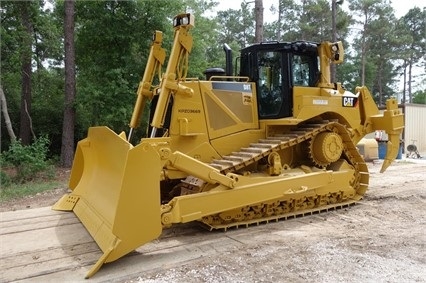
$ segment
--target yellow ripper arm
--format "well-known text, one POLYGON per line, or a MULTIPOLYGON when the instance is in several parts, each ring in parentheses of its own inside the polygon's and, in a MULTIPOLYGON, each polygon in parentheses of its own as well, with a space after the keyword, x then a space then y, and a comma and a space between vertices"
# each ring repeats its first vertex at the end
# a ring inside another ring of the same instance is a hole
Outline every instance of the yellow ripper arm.
POLYGON ((147 99, 151 99, 153 95, 151 87, 155 75, 157 72, 160 78, 161 76, 161 67, 164 63, 165 58, 166 54, 165 49, 161 47, 163 39, 163 34, 159 31, 155 31, 147 63, 142 80, 139 84, 137 92, 137 100, 135 104, 132 116, 130 123, 130 131, 128 137, 129 142, 133 131, 139 125, 142 112, 145 106, 147 99))
POLYGON ((369 133, 378 130, 384 130, 388 135, 387 152, 380 172, 383 173, 391 164, 395 159, 399 151, 400 141, 400 137, 404 127, 404 119, 402 111, 398 107, 397 101, 394 99, 388 99, 386 102, 386 110, 380 113, 370 93, 366 87, 357 87, 356 90, 360 96, 362 105, 360 105, 361 111, 361 116, 363 121, 364 129, 363 128, 364 133, 369 133), (375 115, 369 115, 372 113, 378 113, 375 115))

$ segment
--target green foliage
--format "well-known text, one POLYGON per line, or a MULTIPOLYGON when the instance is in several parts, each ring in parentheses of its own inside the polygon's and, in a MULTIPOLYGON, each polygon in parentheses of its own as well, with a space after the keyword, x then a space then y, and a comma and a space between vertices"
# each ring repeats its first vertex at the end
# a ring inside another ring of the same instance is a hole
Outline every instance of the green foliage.
POLYGON ((226 43, 230 45, 238 46, 239 48, 243 48, 253 43, 254 43, 255 24, 254 11, 248 6, 253 4, 243 2, 240 10, 229 9, 225 11, 220 11, 217 13, 216 22, 221 23, 217 30, 219 39, 219 43, 226 43))
POLYGON ((210 6, 211 7, 212 3, 204 5, 197 5, 198 0, 190 0, 194 3, 190 7, 196 7, 192 12, 195 17, 195 27, 191 32, 193 36, 194 43, 189 60, 189 64, 188 77, 203 78, 205 70, 210 67, 224 67, 225 63, 225 57, 222 48, 223 44, 219 39, 218 33, 214 31, 218 28, 218 22, 214 19, 209 19, 202 16, 210 6))
MULTIPOLYGON (((190 66, 188 76, 202 78, 206 67, 224 67, 225 59, 222 47, 225 42, 234 50, 234 61, 238 56, 238 50, 253 43, 255 28, 253 2, 241 1, 241 8, 234 10, 219 11, 212 17, 207 16, 216 3, 211 0, 165 0, 145 1, 131 0, 127 1, 77 1, 75 33, 76 49, 77 85, 75 107, 76 112, 75 141, 85 138, 88 127, 96 125, 107 125, 117 132, 126 131, 134 105, 136 91, 146 63, 153 31, 159 30, 164 32, 163 46, 169 57, 173 35, 171 20, 177 13, 190 12, 195 15, 194 44, 189 60, 190 66)), ((413 8, 401 19, 396 19, 388 1, 366 0, 348 0, 351 11, 344 11, 344 5, 337 6, 337 32, 339 40, 356 39, 350 44, 345 42, 345 63, 337 67, 337 78, 351 91, 363 81, 371 90, 378 102, 383 102, 386 97, 396 95, 395 81, 405 71, 410 76, 410 68, 425 66, 425 9, 413 8)), ((64 105, 63 30, 64 0, 37 0, 31 2, 29 11, 32 25, 32 109, 31 116, 35 135, 48 135, 50 139, 49 156, 59 154, 61 146, 62 125, 64 105), (45 9, 52 6, 53 10, 45 9)), ((331 40, 331 0, 312 1, 278 0, 274 2, 275 20, 265 18, 264 41, 282 41, 305 40, 316 41, 331 40)), ((19 128, 21 96, 21 72, 22 42, 29 39, 21 22, 22 1, 1 1, 1 70, 0 80, 7 99, 10 117, 15 131, 19 128)), ((413 89, 418 89, 424 81, 412 77, 406 77, 413 89)), ((424 103, 424 92, 413 93, 413 103, 424 103)), ((1 135, 2 148, 13 148, 6 135, 1 135)), ((141 125, 147 126, 147 110, 141 125)), ((143 127, 135 135, 142 135, 146 132, 143 127)), ((3 122, 1 132, 7 132, 3 122)))
MULTIPOLYGON (((45 1, 30 1, 30 18, 32 26, 32 68, 33 72, 31 85, 32 95, 32 109, 30 114, 32 119, 34 132, 38 135, 48 134, 52 139, 52 154, 58 153, 60 149, 62 121, 61 114, 63 110, 63 75, 61 64, 62 52, 63 48, 61 39, 62 27, 53 13, 45 8, 45 1)), ((0 79, 6 98, 13 129, 17 134, 20 123, 20 112, 22 80, 21 69, 22 43, 24 37, 29 37, 24 32, 20 17, 21 9, 24 1, 1 1, 1 23, 0 27, 1 35, 1 66, 0 79)), ((1 143, 3 148, 8 148, 10 144, 7 135, 1 135, 1 143)), ((3 122, 1 132, 7 132, 3 122)))
POLYGON ((304 1, 300 7, 300 15, 299 28, 298 32, 301 40, 319 41, 319 42, 325 39, 331 39, 331 16, 330 5, 329 1, 324 0, 316 1, 304 1))
POLYGON ((413 95, 413 103, 422 104, 426 104, 426 89, 424 90, 415 92, 413 95))
POLYGON ((64 95, 63 68, 53 68, 36 70, 33 76, 33 84, 34 88, 33 92, 32 119, 34 125, 36 125, 36 130, 38 135, 48 135, 50 140, 49 151, 49 155, 60 155, 60 149, 62 130, 64 95))
POLYGON ((76 6, 76 48, 77 82, 76 111, 78 127, 76 134, 78 138, 89 126, 100 125, 108 126, 117 132, 126 131, 132 113, 137 87, 143 73, 151 43, 152 34, 156 30, 164 31, 164 47, 170 47, 173 35, 170 18, 183 10, 182 1, 171 1, 161 0, 157 1, 77 1, 76 6))
POLYGON ((1 153, 2 168, 3 167, 13 166, 11 167, 16 170, 16 175, 12 177, 13 182, 18 183, 28 182, 37 178, 52 178, 53 170, 52 172, 53 167, 50 163, 47 157, 48 153, 49 140, 45 137, 39 137, 33 144, 25 146, 20 141, 16 141, 11 144, 8 150, 1 153))
POLYGON ((416 82, 422 89, 424 85, 425 71, 419 76, 424 78, 416 81, 416 75, 413 74, 413 68, 418 67, 423 67, 423 70, 426 70, 426 8, 421 9, 417 7, 409 10, 407 14, 401 18, 399 22, 400 26, 400 33, 404 33, 404 41, 401 50, 399 50, 400 58, 405 63, 401 64, 406 72, 404 72, 405 80, 408 81, 408 90, 409 102, 413 102, 413 98, 415 94, 411 93, 413 88, 414 90, 416 82))
POLYGON ((348 54, 346 54, 345 58, 346 62, 343 64, 337 66, 336 71, 336 81, 341 82, 344 87, 348 90, 352 92, 354 92, 356 87, 360 85, 360 67, 357 60, 348 54))
POLYGON ((395 17, 394 12, 389 2, 378 1, 350 0, 349 7, 354 13, 357 26, 354 30, 355 38, 354 42, 359 47, 354 53, 360 69, 360 85, 364 85, 369 88, 378 104, 384 104, 385 99, 395 95, 395 88, 393 88, 395 72, 393 64, 391 60, 394 55, 394 49, 398 46, 398 42, 393 35, 397 21, 395 17))
POLYGON ((12 180, 10 176, 5 172, 4 171, 0 171, 0 186, 1 188, 8 187, 12 184, 12 180))
MULTIPOLYGON (((21 12, 20 13, 21 8, 20 3, 9 1, 1 1, 1 14, 0 36, 1 40, 0 49, 1 57, 0 55, 1 65, 0 80, 7 100, 10 118, 14 129, 18 129, 19 125, 19 116, 21 89, 22 84, 21 67, 22 43, 24 40, 23 26, 20 20, 21 12)), ((1 143, 3 147, 7 146, 9 142, 7 136, 8 135, 1 135, 1 143)), ((6 129, 3 122, 1 132, 6 134, 6 129)))
POLYGON ((29 182, 22 184, 17 184, 11 183, 9 186, 5 187, 3 182, 0 191, 0 202, 4 202, 13 199, 21 198, 27 196, 36 195, 36 194, 51 190, 58 187, 64 185, 57 181, 44 181, 42 182, 29 182))
MULTIPOLYGON (((287 41, 306 40, 319 42, 332 39, 332 27, 331 18, 332 20, 330 1, 326 0, 315 1, 311 0, 302 1, 288 0, 279 0, 277 5, 271 10, 277 14, 277 20, 265 25, 265 39, 275 41, 287 41)), ((344 37, 348 31, 348 27, 352 20, 349 14, 341 9, 338 4, 337 9, 336 25, 339 36, 344 37)))
POLYGON ((421 9, 417 7, 409 10, 407 14, 402 18, 402 23, 405 24, 406 30, 411 38, 407 43, 409 44, 409 51, 408 55, 411 60, 419 60, 423 57, 425 57, 426 47, 426 38, 425 34, 426 26, 426 8, 421 9))

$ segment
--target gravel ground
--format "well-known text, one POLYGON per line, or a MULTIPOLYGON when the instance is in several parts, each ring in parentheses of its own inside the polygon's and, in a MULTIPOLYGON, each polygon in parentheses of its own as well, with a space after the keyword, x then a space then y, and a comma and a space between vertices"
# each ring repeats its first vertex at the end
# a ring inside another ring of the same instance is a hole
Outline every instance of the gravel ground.
MULTIPOLYGON (((192 242, 184 247, 194 253, 200 253, 197 258, 186 261, 160 261, 157 268, 146 271, 140 276, 127 280, 127 282, 426 282, 426 160, 402 161, 393 164, 384 174, 379 174, 380 166, 377 162, 369 164, 370 176, 370 189, 362 202, 350 208, 316 215, 225 232, 206 235, 188 236, 181 230, 174 231, 174 242, 190 236, 192 242)), ((172 238, 166 237, 160 238, 156 245, 167 244, 172 238)))
MULTIPOLYGON (((56 191, 2 205, 2 209, 17 210, 7 213, 19 214, 27 209, 29 213, 41 211, 53 219, 51 224, 34 224, 34 230, 3 235, 15 239, 16 246, 8 249, 17 250, 16 256, 1 255, 0 267, 6 268, 18 256, 24 261, 27 253, 31 255, 21 273, 9 273, 0 281, 45 282, 152 282, 426 282, 426 160, 406 160, 395 162, 384 174, 380 174, 380 161, 367 164, 370 171, 370 186, 364 199, 357 205, 335 211, 245 228, 208 232, 195 223, 176 225, 164 231, 160 238, 139 248, 134 252, 117 261, 104 265, 99 272, 89 280, 83 280, 84 276, 100 255, 99 249, 73 214, 52 212, 47 209, 34 207, 52 205, 66 189, 61 187, 56 191), (45 236, 29 245, 27 232, 45 236), (73 251, 80 247, 91 251, 77 256, 73 251), (47 237, 53 237, 55 246, 48 246, 52 242, 47 237), (25 239, 21 244, 18 235, 25 239), (33 251, 34 245, 41 247, 33 251), (58 257, 56 264, 53 255, 58 257)), ((33 215, 34 221, 41 218, 33 215)))

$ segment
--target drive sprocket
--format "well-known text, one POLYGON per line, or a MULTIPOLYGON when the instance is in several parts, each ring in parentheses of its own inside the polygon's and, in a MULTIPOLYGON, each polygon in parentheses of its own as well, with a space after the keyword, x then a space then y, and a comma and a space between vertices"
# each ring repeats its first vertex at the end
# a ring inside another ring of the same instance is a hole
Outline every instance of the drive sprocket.
POLYGON ((343 152, 343 144, 342 139, 339 134, 332 131, 333 132, 322 132, 313 137, 309 144, 309 155, 311 159, 314 163, 320 167, 326 167, 332 163, 340 159, 343 152))

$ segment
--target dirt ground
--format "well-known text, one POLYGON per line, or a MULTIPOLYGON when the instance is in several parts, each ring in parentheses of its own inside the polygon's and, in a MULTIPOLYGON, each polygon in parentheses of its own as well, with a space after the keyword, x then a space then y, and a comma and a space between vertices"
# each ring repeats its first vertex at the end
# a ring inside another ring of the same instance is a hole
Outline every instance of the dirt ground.
MULTIPOLYGON (((87 282, 302 282, 426 282, 426 160, 403 160, 395 163, 383 174, 379 173, 381 164, 369 162, 370 178, 370 187, 364 199, 358 204, 349 208, 283 221, 237 229, 231 229, 226 232, 208 232, 193 223, 178 225, 164 231, 160 238, 141 247, 129 255, 115 262, 103 266, 99 272, 87 282)), ((52 282, 59 278, 75 282, 77 273, 79 279, 90 268, 94 261, 90 260, 55 275, 44 272, 43 276, 33 277, 23 281, 52 282), (64 274, 72 276, 68 278, 64 274)), ((34 197, 14 204, 9 202, 5 209, 24 209, 53 204, 66 189, 64 188, 51 193, 34 197)))
POLYGON ((198 245, 197 240, 186 247, 195 251, 204 250, 197 259, 161 267, 148 272, 127 282, 426 282, 426 164, 414 164, 402 162, 394 164, 384 175, 379 173, 380 165, 370 164, 370 188, 364 200, 359 204, 350 208, 276 223, 271 223, 246 229, 230 231, 223 234, 215 234, 211 236, 210 243, 198 245), (227 237, 233 244, 225 244, 217 238, 227 237))

